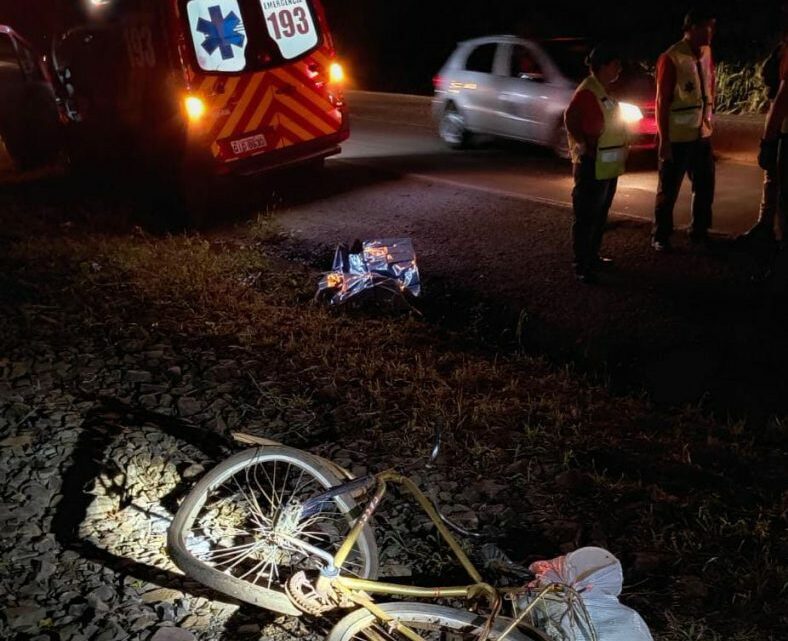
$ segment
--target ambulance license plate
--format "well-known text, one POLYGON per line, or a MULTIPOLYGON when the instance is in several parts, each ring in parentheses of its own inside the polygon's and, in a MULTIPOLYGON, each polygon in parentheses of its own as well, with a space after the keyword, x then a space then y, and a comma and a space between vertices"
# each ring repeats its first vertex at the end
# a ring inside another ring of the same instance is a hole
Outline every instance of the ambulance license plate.
POLYGON ((267 145, 267 140, 265 136, 261 134, 237 140, 231 141, 231 148, 234 154, 239 155, 250 153, 264 149, 267 145))

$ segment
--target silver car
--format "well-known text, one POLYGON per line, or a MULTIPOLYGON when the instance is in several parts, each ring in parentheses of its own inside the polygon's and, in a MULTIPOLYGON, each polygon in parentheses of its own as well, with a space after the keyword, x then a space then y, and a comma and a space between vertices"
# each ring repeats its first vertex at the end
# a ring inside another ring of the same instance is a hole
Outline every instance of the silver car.
MULTIPOLYGON (((503 34, 461 42, 434 79, 433 115, 437 123, 440 136, 450 147, 459 148, 466 146, 475 133, 530 142, 550 147, 561 157, 568 156, 568 145, 562 117, 580 80, 589 73, 583 62, 590 47, 586 41, 577 39, 558 39, 538 42, 503 34)), ((631 102, 622 102, 622 111, 635 138, 635 147, 653 147, 655 143, 656 125, 654 117, 654 89, 652 79, 643 83, 642 78, 635 96, 631 102)), ((621 100, 626 89, 623 82, 617 97, 621 100)))

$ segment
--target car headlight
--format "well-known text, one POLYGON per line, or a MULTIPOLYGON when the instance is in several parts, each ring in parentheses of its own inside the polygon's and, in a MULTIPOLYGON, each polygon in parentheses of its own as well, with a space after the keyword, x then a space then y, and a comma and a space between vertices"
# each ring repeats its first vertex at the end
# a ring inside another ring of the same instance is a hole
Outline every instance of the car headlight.
POLYGON ((620 112, 623 120, 626 124, 634 124, 640 122, 644 117, 640 108, 634 104, 621 102, 623 103, 619 103, 620 112))

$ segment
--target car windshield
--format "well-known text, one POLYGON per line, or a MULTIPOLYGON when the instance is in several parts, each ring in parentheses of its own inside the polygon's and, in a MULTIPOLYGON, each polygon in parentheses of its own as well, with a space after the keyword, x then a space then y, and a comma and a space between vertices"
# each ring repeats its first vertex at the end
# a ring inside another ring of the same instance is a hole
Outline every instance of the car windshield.
POLYGON ((539 43, 545 52, 553 61, 563 75, 572 80, 579 82, 588 75, 588 68, 584 62, 591 49, 590 45, 587 41, 574 39, 545 40, 539 43))
POLYGON ((296 59, 316 48, 320 41, 319 24, 312 6, 312 0, 185 0, 186 10, 195 56, 201 70, 211 72, 240 72, 296 59))

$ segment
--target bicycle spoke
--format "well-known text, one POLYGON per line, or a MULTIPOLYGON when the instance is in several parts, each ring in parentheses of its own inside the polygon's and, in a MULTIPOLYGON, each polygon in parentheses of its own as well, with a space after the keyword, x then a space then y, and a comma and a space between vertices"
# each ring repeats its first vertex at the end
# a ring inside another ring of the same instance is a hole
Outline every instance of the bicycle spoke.
MULTIPOLYGON (((300 505, 329 489, 308 465, 277 458, 270 458, 239 467, 210 491, 194 522, 189 536, 199 539, 189 548, 196 558, 227 574, 256 585, 281 590, 284 583, 297 571, 320 569, 326 561, 315 556, 302 545, 310 544, 333 555, 352 527, 352 519, 342 511, 342 499, 334 498, 324 501, 318 512, 300 521, 300 505)), ((365 576, 365 558, 355 545, 343 567, 343 573, 353 576, 365 576)))
MULTIPOLYGON (((250 495, 253 500, 256 511, 261 523, 270 526, 272 524, 271 518, 267 517, 259 502, 256 494, 250 480, 249 472, 250 468, 247 468, 246 473, 246 479, 250 489, 250 495)), ((256 470, 258 466, 256 465, 251 467, 255 482, 261 490, 264 497, 265 493, 256 481, 256 470)))
POLYGON ((275 522, 278 517, 279 505, 277 501, 278 497, 276 493, 276 481, 278 461, 275 461, 273 467, 273 478, 271 484, 271 489, 273 500, 271 506, 272 510, 271 511, 272 518, 275 522))
POLYGON ((378 626, 374 626, 367 629, 361 634, 354 635, 354 640, 363 641, 399 641, 386 630, 378 626))
POLYGON ((253 466, 254 468, 254 479, 257 486, 260 492, 270 504, 271 500, 266 491, 263 487, 258 478, 258 469, 262 466, 259 464, 257 464, 253 466))
MULTIPOLYGON (((292 466, 288 465, 286 468, 285 473, 282 484, 282 489, 280 497, 280 507, 284 503, 284 499, 287 486, 287 482, 292 466)), ((294 493, 293 496, 297 496, 294 493)))
POLYGON ((259 568, 261 567, 264 569, 268 562, 267 558, 261 561, 253 566, 252 568, 242 575, 237 578, 243 579, 252 574, 259 568))
POLYGON ((249 557, 263 545, 263 542, 258 543, 252 548, 242 555, 231 565, 227 569, 228 571, 233 569, 239 565, 242 561, 249 557))
POLYGON ((237 552, 249 550, 250 548, 254 548, 260 544, 257 542, 253 542, 251 543, 237 546, 230 548, 220 548, 203 555, 204 560, 214 560, 220 557, 231 556, 235 555, 237 552))
POLYGON ((238 480, 236 476, 233 476, 233 480, 234 480, 238 490, 244 498, 251 512, 250 519, 260 528, 264 527, 262 523, 257 521, 256 516, 255 508, 253 502, 249 499, 238 480))
POLYGON ((269 573, 268 588, 269 589, 271 589, 273 574, 276 574, 277 581, 279 578, 279 574, 277 565, 272 560, 272 564, 273 573, 269 573))
MULTIPOLYGON (((248 537, 253 536, 252 533, 242 529, 234 528, 230 526, 223 527, 223 534, 226 536, 231 536, 235 538, 240 537, 248 537)), ((198 529, 204 533, 206 537, 210 537, 210 530, 211 524, 200 523, 198 529)))
MULTIPOLYGON (((301 468, 301 472, 298 479, 295 484, 293 492, 293 497, 298 497, 302 495, 302 488, 301 483, 305 474, 305 470, 301 468)), ((307 482, 307 485, 315 480, 310 478, 307 482)))

